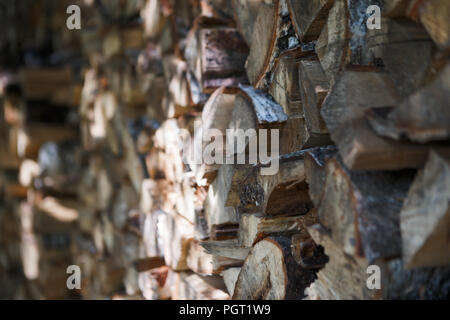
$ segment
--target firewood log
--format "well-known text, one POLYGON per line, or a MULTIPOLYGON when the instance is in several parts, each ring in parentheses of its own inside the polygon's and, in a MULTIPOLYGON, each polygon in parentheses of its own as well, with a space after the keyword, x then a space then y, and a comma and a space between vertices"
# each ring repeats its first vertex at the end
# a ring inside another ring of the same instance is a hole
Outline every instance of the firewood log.
POLYGON ((306 291, 309 300, 351 300, 370 299, 379 295, 381 290, 367 290, 366 285, 367 275, 366 270, 368 265, 365 259, 348 255, 331 239, 331 235, 320 225, 316 225, 308 227, 308 231, 315 243, 319 244, 324 247, 326 256, 329 256, 329 262, 317 274, 317 278, 306 291), (334 280, 339 278, 339 282, 334 280))
POLYGON ((269 218, 256 214, 242 214, 240 219, 239 228, 239 244, 244 247, 251 247, 261 240, 268 236, 281 235, 287 236, 293 233, 297 233, 302 230, 304 230, 306 226, 316 223, 317 218, 313 211, 300 216, 278 217, 269 218))
POLYGON ((233 9, 234 15, 234 19, 240 32, 248 45, 249 47, 252 41, 253 31, 253 27, 257 18, 258 10, 261 5, 265 1, 261 0, 232 0, 233 9))
POLYGON ((289 10, 294 27, 301 41, 307 41, 316 40, 319 36, 321 31, 327 20, 328 13, 332 5, 334 0, 301 1, 289 0, 287 1, 289 10))
POLYGON ((448 199, 450 184, 450 163, 448 158, 445 158, 435 152, 431 152, 429 159, 424 168, 417 175, 410 189, 400 214, 400 218, 402 239, 402 247, 403 261, 406 268, 427 267, 445 265, 450 264, 450 245, 448 235, 450 228, 450 211, 448 199))
POLYGON ((434 51, 434 47, 425 29, 421 26, 411 21, 399 21, 382 17, 381 22, 381 29, 376 29, 368 30, 365 39, 366 43, 363 55, 366 62, 373 64, 382 70, 388 73, 395 85, 401 97, 407 97, 415 91, 422 85, 426 72, 430 65, 434 51))
POLYGON ((367 111, 366 115, 372 127, 379 135, 395 139, 400 140, 405 136, 411 140, 416 142, 423 143, 435 140, 447 140, 450 136, 450 120, 445 110, 450 92, 450 88, 444 83, 450 74, 450 64, 447 65, 432 82, 407 98, 396 108, 377 109, 375 108, 367 111))
POLYGON ((225 269, 232 267, 237 267, 243 264, 243 259, 239 260, 208 253, 201 244, 201 243, 195 240, 190 242, 188 251, 187 260, 187 264, 190 270, 194 271, 198 274, 207 275, 219 274, 225 269))
POLYGON ((299 77, 301 97, 302 101, 306 125, 307 128, 311 133, 326 134, 329 133, 324 121, 320 115, 320 111, 324 100, 329 91, 329 85, 324 72, 319 62, 312 60, 301 60, 299 67, 299 77))
POLYGON ((409 5, 408 10, 408 15, 414 19, 420 21, 426 29, 437 46, 442 50, 448 49, 450 44, 450 27, 446 18, 450 12, 450 7, 448 3, 443 4, 439 1, 434 0, 432 1, 424 1, 412 0, 409 5))
POLYGON ((223 271, 222 271, 221 275, 223 279, 227 289, 229 295, 233 297, 235 287, 241 268, 239 267, 233 267, 235 268, 230 268, 223 271))
POLYGON ((230 240, 221 240, 223 241, 206 240, 199 243, 209 254, 213 255, 217 255, 237 260, 245 260, 251 248, 243 247, 239 244, 238 239, 234 239, 230 240))
MULTIPOLYGON (((321 114, 327 124, 331 137, 338 147, 340 155, 347 166, 352 169, 383 169, 387 170, 407 168, 417 168, 425 163, 428 152, 433 145, 414 144, 406 141, 398 142, 380 137, 374 133, 365 119, 364 112, 369 108, 368 103, 374 108, 378 107, 395 106, 399 103, 398 97, 393 87, 393 83, 384 75, 377 73, 361 71, 348 71, 342 73, 338 78, 335 85, 326 99, 322 108, 321 114)), ((434 146, 440 150, 446 150, 445 146, 434 146)))
POLYGON ((267 238, 259 242, 254 246, 241 269, 233 294, 233 299, 238 300, 260 300, 301 299, 305 296, 304 291, 315 278, 315 274, 309 270, 303 269, 297 264, 292 256, 290 248, 291 243, 289 238, 282 237, 276 237, 272 238, 267 238))
POLYGON ((161 217, 161 220, 157 224, 158 231, 162 237, 164 248, 164 258, 167 266, 169 266, 175 271, 179 271, 188 270, 187 261, 186 262, 189 243, 193 238, 194 232, 192 224, 187 221, 187 220, 176 214, 168 214, 161 217))
POLYGON ((247 83, 244 67, 245 61, 248 55, 248 48, 237 29, 224 26, 223 22, 210 20, 199 17, 196 21, 188 36, 185 54, 189 67, 199 82, 203 93, 211 93, 218 88, 222 86, 235 87, 240 83, 247 83))
MULTIPOLYGON (((225 87, 221 87, 214 92, 208 100, 202 111, 201 126, 195 133, 192 150, 193 154, 190 155, 191 160, 195 161, 195 157, 200 155, 195 152, 201 153, 212 140, 208 135, 208 130, 220 130, 224 137, 230 121, 234 104, 235 96, 227 93, 227 89, 225 87), (196 146, 201 146, 201 149, 197 149, 196 146)), ((210 184, 214 179, 221 164, 206 164, 202 159, 201 164, 193 164, 196 177, 196 180, 199 181, 205 178, 210 184)), ((226 152, 225 147, 220 150, 216 150, 215 152, 226 152)), ((223 147, 227 141, 223 141, 223 147)))
POLYGON ((194 273, 189 273, 183 272, 181 273, 175 273, 174 283, 171 288, 173 300, 228 300, 230 296, 225 292, 226 288, 220 276, 212 277, 201 276, 194 273), (216 288, 220 286, 220 289, 216 288))
POLYGON ((305 177, 308 184, 308 188, 310 197, 314 205, 317 209, 320 205, 323 196, 323 192, 325 188, 326 178, 325 166, 327 162, 337 154, 337 150, 335 146, 329 146, 325 147, 319 147, 310 149, 306 151, 305 158, 305 177))
MULTIPOLYGON (((269 175, 265 175, 263 171, 263 166, 254 168, 245 181, 240 190, 240 207, 243 212, 249 212, 262 213, 269 216, 303 214, 307 212, 311 206, 307 185, 305 181, 304 160, 304 152, 301 151, 282 156, 277 159, 272 161, 279 161, 279 167, 275 174, 269 175)), ((271 165, 270 163, 265 165, 271 165)))
MULTIPOLYGON (((276 0, 265 2, 259 6, 257 17, 253 27, 253 33, 249 56, 246 63, 246 68, 249 81, 256 88, 260 89, 267 88, 270 84, 271 73, 276 59, 283 51, 295 48, 301 46, 294 31, 285 0, 276 0)), ((305 51, 308 51, 307 46, 305 46, 305 51)))
POLYGON ((339 157, 333 157, 326 164, 326 180, 322 198, 318 210, 318 215, 320 223, 331 232, 332 240, 344 250, 347 254, 365 256, 370 263, 379 258, 387 258, 396 257, 401 254, 400 240, 401 241, 399 216, 402 205, 415 174, 415 170, 407 170, 391 172, 387 171, 351 171, 342 162, 339 157))
POLYGON ((207 197, 204 204, 206 221, 210 232, 212 231, 213 226, 218 225, 224 225, 236 223, 238 222, 236 214, 236 209, 233 207, 226 207, 225 203, 230 186, 231 181, 230 176, 226 174, 225 168, 222 166, 219 170, 216 178, 209 188, 207 197))

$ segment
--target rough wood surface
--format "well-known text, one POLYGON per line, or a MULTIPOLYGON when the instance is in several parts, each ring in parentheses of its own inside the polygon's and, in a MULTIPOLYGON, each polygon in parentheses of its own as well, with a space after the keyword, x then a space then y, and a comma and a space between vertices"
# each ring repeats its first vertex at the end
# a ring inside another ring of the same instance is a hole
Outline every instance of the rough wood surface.
POLYGON ((305 288, 316 278, 312 271, 303 269, 296 263, 292 256, 290 249, 290 239, 283 237, 276 237, 274 238, 267 238, 257 243, 253 248, 242 267, 234 290, 233 299, 240 300, 278 300, 283 299, 298 300, 303 298, 305 288))
POLYGON ((450 163, 448 158, 443 157, 436 152, 432 152, 423 170, 418 173, 410 189, 400 214, 400 218, 402 237, 402 254, 404 263, 407 268, 426 267, 445 265, 450 264, 450 244, 449 240, 450 222, 450 211, 448 198, 450 185, 450 163))

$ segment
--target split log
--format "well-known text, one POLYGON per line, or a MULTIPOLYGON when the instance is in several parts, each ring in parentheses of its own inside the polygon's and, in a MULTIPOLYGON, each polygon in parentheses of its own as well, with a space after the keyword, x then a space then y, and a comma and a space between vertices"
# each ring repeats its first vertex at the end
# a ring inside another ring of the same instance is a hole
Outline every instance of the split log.
POLYGON ((449 240, 450 222, 449 192, 450 186, 450 161, 435 152, 431 152, 429 159, 426 164, 424 169, 420 171, 410 189, 400 214, 403 261, 406 268, 428 267, 435 266, 446 265, 450 264, 450 244, 449 240))
POLYGON ((363 60, 367 63, 372 64, 384 71, 391 77, 401 97, 405 98, 421 87, 426 73, 430 65, 434 51, 434 46, 425 29, 421 26, 411 21, 398 20, 383 18, 380 20, 381 25, 381 29, 376 29, 368 30, 365 39, 366 42, 363 54, 363 60))
POLYGON ((372 127, 379 135, 391 138, 396 140, 400 140, 405 136, 411 140, 416 142, 423 143, 435 140, 448 140, 450 137, 450 119, 447 110, 448 97, 450 96, 450 86, 444 81, 450 77, 450 63, 446 66, 431 83, 410 96, 405 100, 396 108, 383 108, 379 109, 375 108, 367 111, 366 115, 372 127))
POLYGON ((232 3, 234 15, 234 19, 240 32, 248 45, 250 46, 252 42, 253 33, 255 21, 256 21, 259 8, 264 2, 263 0, 232 0, 232 3))
POLYGON ((156 211, 152 213, 145 215, 143 224, 142 228, 142 232, 143 238, 142 237, 143 253, 144 255, 151 258, 154 257, 163 257, 165 248, 164 240, 164 236, 162 233, 163 230, 159 229, 158 226, 163 226, 165 222, 165 217, 166 213, 161 211, 156 211))
POLYGON ((352 300, 371 299, 381 294, 379 290, 367 290, 366 283, 368 275, 366 271, 368 264, 364 259, 348 255, 331 239, 331 235, 323 228, 319 225, 315 225, 308 228, 308 232, 316 244, 320 244, 325 249, 325 253, 329 258, 329 262, 317 274, 317 278, 306 291, 309 300, 352 300))
POLYGON ((202 241, 200 244, 209 254, 221 256, 237 260, 243 260, 247 257, 250 250, 249 248, 240 246, 240 245, 237 239, 231 239, 233 240, 213 241, 214 240, 202 241))
POLYGON ((228 300, 229 296, 226 292, 226 287, 222 280, 219 276, 211 277, 201 276, 196 274, 182 272, 184 273, 175 273, 174 283, 171 288, 173 300, 228 300))
POLYGON ((292 21, 295 29, 301 41, 309 41, 316 40, 319 36, 321 31, 326 23, 329 11, 335 0, 319 0, 315 1, 301 0, 287 0, 292 21))
POLYGON ((324 72, 319 62, 314 60, 301 60, 299 66, 299 75, 300 89, 306 125, 307 129, 312 133, 327 134, 328 130, 325 123, 320 114, 321 108, 324 100, 328 93, 330 88, 324 72))
POLYGON ((208 275, 219 274, 225 269, 232 267, 237 267, 243 264, 243 259, 240 260, 226 257, 220 255, 212 254, 207 252, 199 241, 194 240, 190 242, 188 251, 187 260, 187 264, 190 270, 194 271, 198 274, 208 275))
POLYGON ((445 50, 449 48, 450 44, 450 25, 447 18, 450 13, 450 5, 447 3, 444 4, 437 0, 426 1, 412 0, 408 9, 408 15, 414 19, 420 21, 426 29, 433 40, 441 50, 445 50))
MULTIPOLYGON (((371 129, 364 116, 364 112, 371 107, 376 107, 396 106, 399 102, 397 94, 393 89, 394 85, 387 76, 378 73, 361 71, 348 71, 342 73, 338 78, 331 92, 327 97, 322 108, 321 114, 327 124, 331 137, 338 147, 340 155, 347 166, 352 169, 373 170, 387 170, 407 168, 416 168, 422 166, 426 160, 428 152, 432 146, 403 142, 397 142, 377 136, 371 129)), ((440 150, 447 150, 445 146, 434 146, 440 150)))
POLYGON ((236 267, 234 268, 230 268, 223 271, 222 271, 221 275, 223 279, 227 289, 229 295, 233 297, 235 286, 241 269, 240 267, 236 267))
POLYGON ((315 49, 325 73, 332 87, 335 82, 335 78, 346 65, 369 65, 370 63, 364 59, 364 53, 366 49, 366 36, 367 30, 365 18, 367 17, 366 10, 371 5, 377 5, 382 8, 381 1, 377 1, 361 0, 357 1, 335 0, 333 5, 329 11, 327 23, 323 28, 316 44, 315 49))
MULTIPOLYGON (((248 86, 239 85, 240 89, 236 97, 232 115, 227 132, 227 158, 226 163, 236 163, 233 155, 238 155, 237 163, 242 164, 247 163, 256 164, 255 157, 258 157, 255 143, 259 143, 259 161, 264 161, 260 157, 268 156, 268 149, 272 152, 271 157, 275 157, 278 150, 276 146, 280 144, 277 139, 277 133, 279 135, 279 131, 288 118, 279 104, 275 102, 271 96, 261 91, 248 86), (235 139, 243 134, 245 135, 245 141, 243 145, 239 146, 241 149, 236 148, 235 139), (242 157, 248 153, 250 161, 246 162, 242 157), (271 143, 273 136, 274 142, 273 149, 271 143), (266 148, 266 155, 264 153, 262 148, 266 148), (250 145, 248 152, 246 150, 249 143, 250 145), (268 131, 262 131, 259 129, 265 129, 268 131)), ((289 145, 295 144, 291 141, 284 142, 289 145)))
POLYGON ((347 169, 338 156, 329 160, 326 164, 326 181, 318 211, 319 221, 327 230, 331 230, 332 240, 348 254, 353 255, 365 256, 368 261, 372 262, 379 258, 394 258, 401 254, 401 242, 399 214, 404 200, 414 177, 415 171, 407 170, 391 172, 387 171, 354 171, 347 169))
POLYGON ((326 178, 325 166, 327 162, 337 154, 337 150, 335 146, 328 146, 326 147, 319 147, 307 150, 305 156, 305 177, 308 184, 309 194, 312 201, 314 205, 317 209, 320 205, 323 196, 323 192, 325 188, 326 178))
POLYGON ((191 100, 189 85, 187 78, 187 64, 183 61, 172 56, 168 56, 163 59, 165 77, 167 82, 166 86, 168 89, 168 95, 165 107, 165 113, 167 118, 177 117, 191 111, 191 108, 195 106, 191 100))
MULTIPOLYGON (((225 132, 229 124, 234 106, 235 96, 228 93, 227 87, 221 87, 214 92, 208 100, 202 111, 201 126, 195 133, 190 160, 194 162, 193 166, 197 182, 205 178, 209 184, 214 180, 217 174, 220 164, 205 164, 203 157, 200 160, 201 164, 197 164, 196 157, 203 156, 203 151, 211 141, 212 137, 208 136, 208 130, 219 130, 225 138, 225 132)), ((219 153, 223 153, 227 150, 223 149, 216 149, 215 152, 219 153)), ((226 141, 222 141, 222 146, 225 146, 226 141)), ((213 138, 218 140, 218 137, 213 138)))
POLYGON ((265 164, 260 167, 255 167, 242 186, 240 192, 240 202, 239 206, 242 212, 252 213, 261 213, 267 216, 305 214, 311 207, 311 203, 308 193, 308 187, 305 181, 304 162, 304 151, 299 151, 288 155, 284 155, 265 164), (265 173, 265 166, 275 168, 274 162, 279 166, 275 172, 270 174, 265 173))
POLYGON ((233 224, 238 222, 236 214, 236 209, 233 207, 226 207, 225 203, 230 186, 231 181, 229 176, 226 171, 226 168, 222 166, 219 170, 217 176, 213 183, 209 186, 208 193, 204 206, 206 219, 209 231, 212 231, 213 226, 222 225, 233 224))
POLYGON ((300 49, 293 49, 282 53, 276 60, 273 73, 273 77, 268 91, 273 98, 282 106, 285 113, 291 118, 295 116, 301 116, 303 113, 303 107, 299 77, 299 66, 302 60, 306 60, 313 59, 313 56, 311 52, 304 52, 300 49))
POLYGON ((251 247, 261 240, 269 236, 277 236, 279 235, 288 236, 293 233, 297 233, 305 229, 309 225, 315 224, 317 219, 315 212, 311 211, 310 212, 300 216, 278 217, 269 218, 256 214, 242 214, 240 219, 239 228, 239 244, 244 247, 251 247))
MULTIPOLYGON (((314 269, 318 270, 324 267, 325 264, 329 262, 329 258, 324 252, 324 248, 321 246, 316 244, 309 234, 305 225, 305 228, 301 230, 301 232, 294 234, 291 238, 292 246, 292 254, 295 260, 302 268, 309 269, 314 269)), ((312 227, 312 223, 307 225, 312 227)))
POLYGON ((194 73, 196 78, 200 83, 203 93, 211 93, 218 88, 222 86, 235 87, 240 83, 247 83, 244 67, 245 61, 248 55, 248 48, 237 29, 228 27, 221 25, 220 21, 215 22, 209 20, 203 21, 201 16, 196 21, 188 36, 185 54, 190 70, 194 73))
POLYGON ((259 242, 254 246, 241 269, 238 279, 236 283, 233 295, 233 300, 263 300, 302 299, 304 296, 304 291, 311 283, 315 278, 315 274, 309 270, 303 269, 297 264, 292 256, 290 248, 291 243, 289 238, 282 237, 277 237, 273 238, 267 238, 259 242))
POLYGON ((297 38, 294 31, 285 0, 276 0, 269 3, 260 4, 257 17, 253 27, 253 33, 249 56, 247 60, 246 67, 248 78, 250 82, 255 88, 262 89, 267 88, 270 84, 271 73, 276 59, 283 51, 295 48, 301 46, 297 38))
POLYGON ((175 271, 179 271, 188 270, 187 261, 186 262, 189 244, 189 243, 193 238, 194 232, 193 225, 183 218, 175 214, 167 214, 158 219, 158 226, 157 224, 158 231, 162 238, 164 249, 164 258, 167 266, 171 267, 175 271))

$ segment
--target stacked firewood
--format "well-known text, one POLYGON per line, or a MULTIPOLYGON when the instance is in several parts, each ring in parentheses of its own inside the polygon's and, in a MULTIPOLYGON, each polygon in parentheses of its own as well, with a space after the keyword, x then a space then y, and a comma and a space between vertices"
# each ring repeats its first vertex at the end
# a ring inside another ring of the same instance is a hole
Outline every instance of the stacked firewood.
MULTIPOLYGON (((10 277, 4 291, 19 297, 105 299, 447 299, 450 294, 450 116, 449 3, 435 0, 189 0, 81 1, 82 29, 69 31, 65 26, 65 3, 52 8, 55 18, 50 25, 34 18, 35 28, 14 27, 18 36, 51 29, 54 54, 41 62, 42 53, 27 55, 15 72, 2 73, 1 188, 0 224, 2 232, 0 238, 0 273, 23 269, 23 276, 10 277), (68 265, 81 267, 81 288, 72 292, 66 285, 68 265), (372 13, 379 22, 379 27, 368 28, 372 13)), ((53 2, 37 1, 36 12, 53 2)))

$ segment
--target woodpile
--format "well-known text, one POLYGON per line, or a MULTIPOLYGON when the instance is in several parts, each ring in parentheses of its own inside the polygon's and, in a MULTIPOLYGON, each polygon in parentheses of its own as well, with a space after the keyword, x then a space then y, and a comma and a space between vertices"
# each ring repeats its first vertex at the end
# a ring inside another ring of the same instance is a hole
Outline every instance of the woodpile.
POLYGON ((431 0, 370 1, 324 0, 180 0, 72 1, 39 0, 29 9, 19 0, 5 17, 12 29, 10 40, 0 35, 0 94, 2 103, 0 125, 0 278, 4 284, 0 297, 34 299, 292 299, 448 299, 450 292, 450 116, 449 3, 431 0), (81 6, 82 29, 70 31, 65 25, 69 3, 81 6), (71 291, 66 284, 69 265, 80 266, 82 287, 71 291), (369 29, 366 24, 370 4, 381 7, 380 29, 369 29), (373 287, 371 270, 380 271, 373 287), (16 18, 27 14, 25 25, 16 18), (24 39, 26 46, 19 47, 19 39, 24 39))

